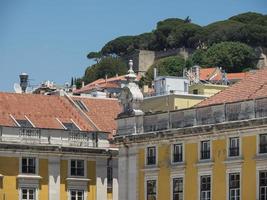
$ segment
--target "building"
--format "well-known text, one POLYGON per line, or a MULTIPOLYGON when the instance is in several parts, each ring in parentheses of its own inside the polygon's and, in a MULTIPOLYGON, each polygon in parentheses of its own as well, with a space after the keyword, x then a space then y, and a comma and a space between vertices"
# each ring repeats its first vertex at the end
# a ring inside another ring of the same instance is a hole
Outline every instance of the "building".
POLYGON ((145 112, 155 112, 168 111, 187 108, 191 107, 199 103, 208 96, 205 95, 189 94, 189 81, 187 78, 170 76, 156 76, 156 74, 153 76, 155 77, 153 82, 154 86, 154 93, 150 93, 150 94, 146 96, 141 104, 141 110, 145 112))
MULTIPOLYGON (((121 88, 124 87, 124 86, 126 82, 125 75, 121 75, 123 76, 117 76, 109 78, 106 77, 105 79, 102 78, 95 81, 86 85, 79 89, 73 91, 74 94, 76 95, 85 96, 100 97, 105 98, 103 97, 112 98, 117 98, 119 95, 121 91, 121 88)), ((142 77, 138 75, 137 80, 138 80, 142 77)))
POLYGON ((153 114, 145 114, 140 111, 136 112, 137 108, 131 109, 132 101, 139 105, 142 98, 126 99, 130 96, 135 97, 134 91, 127 90, 129 95, 123 95, 121 101, 124 106, 124 111, 117 117, 118 127, 118 133, 114 139, 119 146, 119 199, 130 200, 164 200, 168 199, 177 200, 194 200, 198 199, 205 200, 213 199, 218 200, 244 200, 267 199, 267 72, 267 68, 248 75, 245 79, 200 103, 193 108, 153 114))
POLYGON ((109 139, 117 128, 114 119, 121 110, 119 105, 117 99, 104 99, 73 97, 67 95, 63 96, 52 96, 31 94, 0 93, 0 200, 64 200, 68 199, 75 200, 118 200, 117 149, 110 146, 109 139))
POLYGON ((207 97, 213 96, 213 95, 218 93, 218 92, 222 91, 227 88, 229 87, 227 85, 211 84, 199 83, 197 84, 193 84, 189 86, 189 93, 192 94, 199 95, 203 95, 207 97))

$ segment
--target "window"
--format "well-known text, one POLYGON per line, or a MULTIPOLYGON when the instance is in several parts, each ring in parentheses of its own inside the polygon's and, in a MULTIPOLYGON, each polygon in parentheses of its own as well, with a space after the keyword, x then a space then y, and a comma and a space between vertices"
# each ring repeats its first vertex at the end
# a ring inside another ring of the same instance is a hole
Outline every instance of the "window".
POLYGON ((210 200, 211 198, 211 179, 210 175, 203 175, 205 176, 201 176, 200 179, 200 200, 210 200))
POLYGON ((84 191, 82 190, 70 190, 70 200, 84 200, 84 191))
POLYGON ((172 160, 173 158, 173 163, 182 162, 183 160, 183 145, 181 144, 174 144, 173 147, 173 155, 172 160))
POLYGON ((229 176, 229 200, 240 200, 240 174, 238 173, 230 173, 229 176))
POLYGON ((230 138, 229 143, 229 156, 231 157, 235 156, 239 156, 239 138, 237 137, 232 137, 234 138, 230 138))
POLYGON ((198 89, 194 89, 193 92, 193 94, 198 94, 198 89))
POLYGON ((259 174, 259 200, 267 200, 267 170, 265 171, 260 171, 259 174))
POLYGON ((148 147, 147 150, 147 165, 155 165, 156 163, 156 147, 148 147))
POLYGON ((34 127, 32 125, 28 120, 22 119, 18 120, 20 119, 16 119, 16 122, 21 126, 19 127, 25 128, 29 128, 34 127))
POLYGON ((88 108, 87 107, 83 102, 82 100, 74 100, 74 101, 78 107, 82 110, 86 112, 88 112, 88 108))
POLYGON ((79 129, 74 123, 70 122, 66 123, 67 122, 64 122, 62 123, 67 130, 79 130, 79 129))
POLYGON ((84 160, 71 160, 71 176, 84 176, 84 160))
POLYGON ((147 184, 147 191, 146 198, 147 196, 146 200, 156 200, 157 198, 157 191, 156 180, 148 180, 146 184, 147 184))
POLYGON ((21 200, 36 200, 36 189, 34 188, 21 188, 21 200))
POLYGON ((261 134, 260 137, 260 146, 259 153, 267 153, 267 134, 261 134))
POLYGON ((22 163, 21 167, 22 165, 22 171, 21 171, 22 173, 31 174, 35 174, 36 172, 36 158, 24 157, 22 159, 21 165, 22 163))
POLYGON ((113 182, 113 175, 112 162, 112 158, 108 158, 107 161, 107 185, 108 189, 111 188, 112 188, 113 182))
POLYGON ((210 159, 210 141, 202 141, 201 144, 201 159, 210 159))
POLYGON ((173 178, 173 200, 183 200, 183 178, 173 178))

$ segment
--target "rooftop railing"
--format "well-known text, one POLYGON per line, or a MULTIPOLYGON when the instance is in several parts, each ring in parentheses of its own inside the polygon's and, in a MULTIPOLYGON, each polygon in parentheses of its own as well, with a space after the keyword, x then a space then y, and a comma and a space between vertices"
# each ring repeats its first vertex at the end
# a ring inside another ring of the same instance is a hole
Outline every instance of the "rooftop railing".
POLYGON ((31 128, 14 127, 0 126, 0 143, 19 143, 23 144, 44 145, 57 145, 69 147, 108 147, 109 143, 108 140, 108 136, 106 133, 96 132, 91 132, 72 130, 49 129, 31 128))
POLYGON ((131 126, 131 128, 128 124, 128 127, 119 126, 118 135, 125 135, 142 133, 149 132, 158 131, 170 129, 183 128, 197 126, 229 122, 260 118, 267 117, 267 98, 259 98, 261 99, 256 99, 244 101, 207 106, 173 111, 154 114, 148 114, 141 116, 143 119, 143 128, 135 129, 136 123, 131 126), (130 131, 132 130, 137 130, 134 132, 130 131))

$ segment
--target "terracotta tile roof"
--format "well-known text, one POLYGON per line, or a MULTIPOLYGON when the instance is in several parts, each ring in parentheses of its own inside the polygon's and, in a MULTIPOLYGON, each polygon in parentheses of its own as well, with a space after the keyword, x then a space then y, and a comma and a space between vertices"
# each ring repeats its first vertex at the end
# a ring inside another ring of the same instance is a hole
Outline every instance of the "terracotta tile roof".
POLYGON ((118 101, 118 99, 114 99, 108 98, 104 99, 98 98, 94 98, 72 97, 73 100, 80 100, 85 104, 88 109, 88 111, 84 111, 86 114, 96 125, 99 128, 103 131, 112 133, 117 129, 117 125, 115 119, 120 112, 122 111, 118 101))
POLYGON ((200 68, 199 72, 200 80, 209 80, 210 76, 214 74, 216 70, 216 68, 200 68))
MULTIPOLYGON (((222 80, 222 72, 218 69, 220 68, 201 68, 200 71, 200 80, 205 81, 211 80, 216 81, 222 80)), ((227 79, 230 80, 240 80, 245 78, 248 72, 242 72, 240 73, 227 73, 227 79)))
MULTIPOLYGON (((122 81, 126 81, 125 75, 120 75, 122 76, 117 76, 109 78, 106 80, 102 78, 88 84, 81 88, 74 91, 75 94, 78 94, 88 92, 94 89, 101 88, 101 89, 110 88, 120 88, 120 82, 122 81)), ((138 75, 137 78, 137 80, 140 80, 141 76, 142 75, 138 75)))
POLYGON ((267 67, 264 68, 253 72, 246 73, 245 78, 228 88, 220 92, 209 98, 208 98, 196 105, 198 107, 216 104, 220 104, 222 103, 239 101, 257 98, 266 97, 267 95, 267 67))
POLYGON ((26 119, 25 116, 38 128, 47 128, 64 129, 57 119, 58 119, 62 122, 71 122, 72 119, 81 129, 81 130, 92 131, 95 129, 81 116, 76 107, 74 107, 66 97, 52 96, 41 95, 33 94, 24 94, 8 93, 4 93, 0 92, 0 125, 11 126, 16 126, 16 124, 11 117, 12 116, 16 119, 26 119))

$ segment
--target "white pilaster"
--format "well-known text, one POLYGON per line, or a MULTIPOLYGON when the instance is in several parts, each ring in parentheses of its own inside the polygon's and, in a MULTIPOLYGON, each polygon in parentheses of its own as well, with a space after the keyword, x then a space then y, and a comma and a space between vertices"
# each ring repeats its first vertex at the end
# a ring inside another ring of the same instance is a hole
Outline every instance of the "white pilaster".
POLYGON ((131 147, 129 148, 128 157, 128 200, 137 200, 137 188, 136 190, 137 182, 137 169, 136 149, 135 147, 131 147))
POLYGON ((48 165, 49 183, 49 200, 50 200, 60 199, 60 158, 58 157, 52 157, 48 159, 48 165))
POLYGON ((118 172, 119 190, 119 199, 122 200, 127 200, 128 196, 127 189, 128 191, 128 173, 128 155, 127 148, 122 147, 122 148, 119 149, 119 160, 118 165, 119 167, 118 172))
POLYGON ((118 160, 116 157, 114 160, 114 157, 112 162, 113 166, 113 184, 112 193, 113 195, 112 200, 117 200, 119 199, 118 194, 118 188, 119 190, 118 181, 118 160))
POLYGON ((96 187, 97 193, 97 200, 107 200, 107 159, 105 158, 97 158, 96 161, 96 179, 97 189, 96 187))

